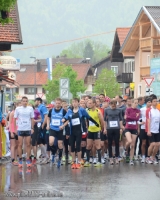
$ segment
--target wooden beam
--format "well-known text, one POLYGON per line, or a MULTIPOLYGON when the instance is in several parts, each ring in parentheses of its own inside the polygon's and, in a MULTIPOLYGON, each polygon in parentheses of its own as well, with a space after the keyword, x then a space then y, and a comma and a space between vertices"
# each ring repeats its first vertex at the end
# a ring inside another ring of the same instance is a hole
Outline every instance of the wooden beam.
POLYGON ((147 40, 152 38, 150 37, 144 37, 139 40, 147 40))
POLYGON ((123 57, 135 57, 135 54, 137 53, 133 52, 123 52, 123 57))
POLYGON ((133 36, 131 36, 131 40, 139 40, 139 37, 133 36))
POLYGON ((160 39, 160 36, 153 36, 150 38, 156 39, 160 39))
POLYGON ((151 24, 151 22, 146 21, 143 21, 139 22, 139 25, 142 26, 147 26, 151 24))
MULTIPOLYGON (((154 58, 153 57, 153 38, 151 38, 151 54, 150 59, 154 58)), ((154 35, 154 28, 152 22, 151 24, 151 37, 155 36, 154 35)))

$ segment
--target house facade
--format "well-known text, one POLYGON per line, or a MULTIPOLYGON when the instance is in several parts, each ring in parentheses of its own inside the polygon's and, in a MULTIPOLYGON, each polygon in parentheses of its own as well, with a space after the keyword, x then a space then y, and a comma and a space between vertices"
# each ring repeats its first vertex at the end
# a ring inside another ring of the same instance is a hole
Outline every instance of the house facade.
MULTIPOLYGON (((39 61, 36 66, 36 64, 21 64, 21 68, 20 70, 15 72, 16 78, 16 82, 18 83, 18 87, 12 84, 8 84, 4 81, 3 80, 0 84, 6 94, 9 95, 9 99, 12 100, 16 99, 19 100, 24 96, 28 97, 29 100, 33 100, 37 97, 41 97, 44 101, 46 98, 46 93, 43 88, 43 84, 44 85, 47 83, 48 77, 48 70, 47 65, 41 65, 39 61)), ((94 82, 94 76, 90 64, 81 62, 83 63, 81 63, 69 64, 76 73, 77 71, 77 80, 83 80, 86 87, 86 93, 92 93, 92 86, 94 82)), ((52 66, 53 70, 55 68, 55 64, 53 64, 52 66)))
MULTIPOLYGON (((122 46, 119 53, 123 53, 123 57, 129 56, 133 56, 135 59, 135 68, 134 66, 135 71, 133 73, 133 81, 135 85, 134 92, 134 97, 136 98, 140 96, 144 96, 148 94, 145 92, 149 89, 148 88, 144 79, 146 78, 150 78, 151 76, 150 70, 151 64, 151 59, 157 58, 160 57, 160 6, 143 6, 140 11, 122 46)), ((153 91, 154 94, 157 91, 153 91)))

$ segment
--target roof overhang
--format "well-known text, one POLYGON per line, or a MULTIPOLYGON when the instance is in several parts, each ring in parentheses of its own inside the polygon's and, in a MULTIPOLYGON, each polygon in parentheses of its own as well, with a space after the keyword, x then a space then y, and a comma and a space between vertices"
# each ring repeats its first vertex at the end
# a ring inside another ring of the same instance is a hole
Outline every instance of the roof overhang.
MULTIPOLYGON (((119 52, 122 53, 123 53, 123 56, 127 56, 128 55, 124 55, 124 52, 126 46, 129 40, 133 39, 137 39, 136 38, 133 38, 132 35, 138 25, 139 25, 138 22, 141 18, 143 14, 144 13, 145 13, 150 21, 154 26, 159 33, 160 33, 160 28, 155 21, 151 15, 148 11, 145 6, 143 6, 140 11, 129 32, 122 46, 121 47, 119 52)), ((133 52, 128 53, 131 54, 131 56, 135 56, 135 54, 136 50, 135 52, 131 53, 133 52)), ((138 38, 137 37, 138 44, 139 42, 138 38)), ((135 41, 136 43, 136 40, 135 41)))

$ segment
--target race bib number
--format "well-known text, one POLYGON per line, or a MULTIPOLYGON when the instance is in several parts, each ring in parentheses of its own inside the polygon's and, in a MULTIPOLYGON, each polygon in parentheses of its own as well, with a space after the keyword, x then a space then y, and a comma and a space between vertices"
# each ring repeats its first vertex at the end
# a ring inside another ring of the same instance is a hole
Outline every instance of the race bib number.
POLYGON ((52 119, 52 125, 55 126, 60 126, 60 119, 52 119))
POLYGON ((29 125, 30 122, 29 119, 21 119, 21 124, 24 126, 29 125))
POLYGON ((41 123, 39 123, 41 122, 37 123, 37 127, 40 128, 41 127, 41 123))
POLYGON ((136 121, 132 121, 134 122, 128 122, 128 124, 132 125, 136 125, 136 121))
POLYGON ((74 118, 76 119, 72 119, 72 124, 73 126, 81 124, 80 123, 80 119, 78 118, 74 118))
POLYGON ((155 118, 154 123, 156 126, 159 125, 159 118, 155 118))
POLYGON ((93 122, 89 121, 89 126, 95 126, 95 124, 93 122))
POLYGON ((118 122, 116 121, 110 121, 110 127, 118 127, 118 122))

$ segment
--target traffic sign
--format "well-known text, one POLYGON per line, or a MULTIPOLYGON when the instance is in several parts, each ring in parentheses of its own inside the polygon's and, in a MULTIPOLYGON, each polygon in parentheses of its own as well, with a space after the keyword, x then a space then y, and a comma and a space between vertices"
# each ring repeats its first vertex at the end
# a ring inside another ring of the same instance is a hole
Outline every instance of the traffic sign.
POLYGON ((153 88, 146 88, 146 96, 149 96, 153 94, 153 88))
POLYGON ((154 80, 154 77, 147 77, 145 78, 144 79, 144 80, 146 83, 149 88, 154 80))
POLYGON ((69 99, 69 90, 64 88, 60 88, 60 98, 63 99, 69 99))
POLYGON ((67 88, 68 90, 69 86, 69 79, 65 78, 61 78, 60 81, 60 87, 63 88, 67 88))

